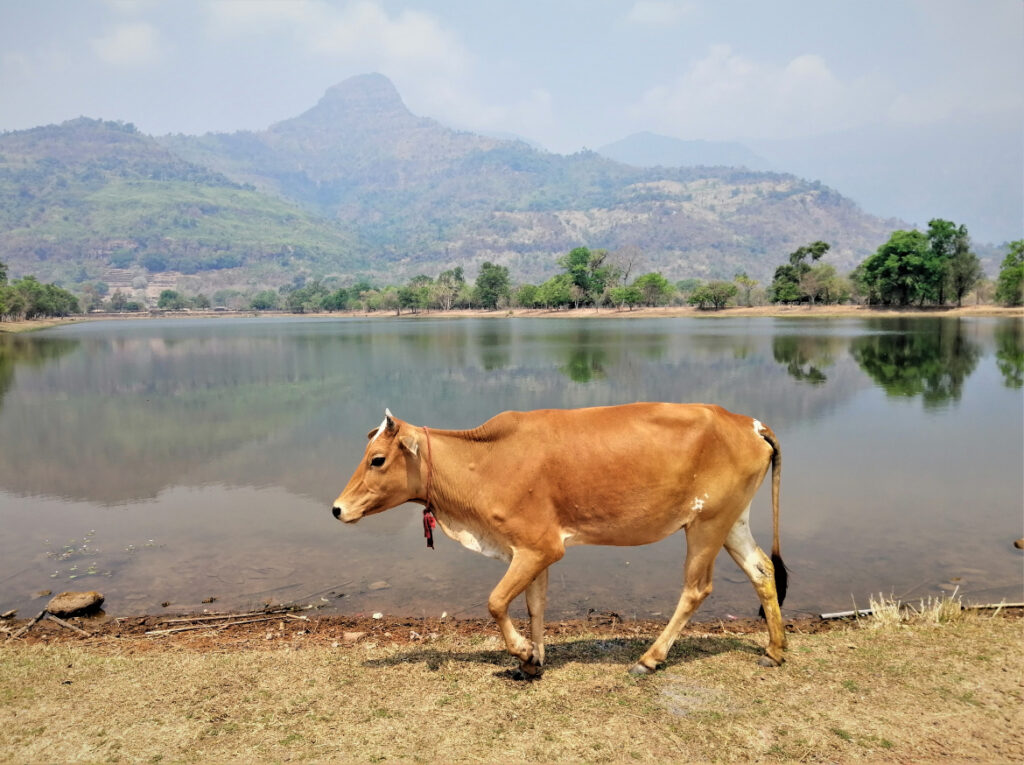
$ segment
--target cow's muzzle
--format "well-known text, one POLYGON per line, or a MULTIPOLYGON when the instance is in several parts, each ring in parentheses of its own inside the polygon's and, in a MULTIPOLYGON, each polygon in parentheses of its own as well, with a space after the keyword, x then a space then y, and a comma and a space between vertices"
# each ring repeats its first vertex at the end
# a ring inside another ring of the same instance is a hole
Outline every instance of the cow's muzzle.
POLYGON ((347 512, 345 506, 339 503, 335 503, 332 507, 332 513, 335 518, 345 523, 353 523, 359 520, 362 516, 362 514, 353 515, 351 512, 347 512))

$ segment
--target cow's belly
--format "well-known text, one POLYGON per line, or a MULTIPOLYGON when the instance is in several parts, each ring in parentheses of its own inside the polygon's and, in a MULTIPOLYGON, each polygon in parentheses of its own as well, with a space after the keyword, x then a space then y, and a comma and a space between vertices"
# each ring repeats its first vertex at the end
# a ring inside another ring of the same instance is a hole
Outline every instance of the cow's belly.
POLYGON ((446 535, 469 550, 479 553, 491 558, 502 560, 507 562, 511 560, 511 550, 482 528, 453 519, 444 519, 437 517, 438 524, 446 535))
POLYGON ((681 505, 674 503, 653 507, 639 506, 616 512, 579 514, 574 518, 567 518, 562 535, 565 546, 585 544, 598 545, 631 546, 650 544, 659 541, 684 528, 703 514, 717 512, 721 508, 711 507, 707 495, 702 493, 681 505))

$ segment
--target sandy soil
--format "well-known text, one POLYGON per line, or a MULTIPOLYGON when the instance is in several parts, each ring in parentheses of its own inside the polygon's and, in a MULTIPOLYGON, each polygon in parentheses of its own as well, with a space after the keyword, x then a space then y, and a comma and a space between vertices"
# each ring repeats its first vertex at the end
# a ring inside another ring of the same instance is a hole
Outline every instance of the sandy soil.
MULTIPOLYGON (((650 308, 644 307, 628 310, 586 308, 559 310, 533 309, 513 309, 499 310, 465 309, 446 311, 433 310, 397 315, 389 312, 366 313, 350 311, 329 313, 300 314, 305 317, 326 318, 372 318, 409 320, 447 318, 577 318, 625 319, 702 317, 715 318, 771 317, 778 318, 859 318, 925 317, 1024 317, 1024 307, 1006 307, 990 305, 965 306, 961 308, 888 309, 856 305, 800 306, 767 306, 735 307, 719 310, 700 310, 692 307, 674 306, 650 308)), ((0 322, 0 332, 17 333, 88 321, 132 320, 155 318, 249 318, 257 316, 301 316, 277 311, 154 311, 122 314, 106 313, 72 317, 11 322, 0 322)))

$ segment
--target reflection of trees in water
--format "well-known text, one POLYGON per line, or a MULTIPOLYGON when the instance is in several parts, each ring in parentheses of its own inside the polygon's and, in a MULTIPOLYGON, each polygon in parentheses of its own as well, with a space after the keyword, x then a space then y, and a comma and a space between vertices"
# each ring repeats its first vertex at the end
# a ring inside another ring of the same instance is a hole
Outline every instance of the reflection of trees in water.
POLYGON ((574 382, 585 383, 606 378, 605 367, 608 355, 604 350, 592 347, 582 347, 569 350, 567 363, 559 369, 574 382))
POLYGON ((995 330, 996 364, 1003 376, 1005 386, 1016 389, 1024 387, 1024 324, 1017 320, 1010 320, 997 326, 995 330))
POLYGON ((796 380, 814 385, 826 383, 827 377, 822 370, 835 364, 837 353, 843 342, 841 338, 810 335, 778 335, 773 338, 772 347, 773 355, 776 361, 786 366, 788 374, 796 380))
POLYGON ((0 335, 0 407, 2 407, 4 397, 13 382, 16 366, 21 364, 35 367, 39 367, 68 353, 78 345, 78 340, 35 337, 31 339, 17 336, 0 335))
POLYGON ((950 400, 959 401, 964 382, 977 366, 981 353, 981 347, 966 337, 963 323, 958 319, 937 319, 933 320, 916 320, 909 324, 905 320, 878 326, 885 329, 886 333, 854 338, 850 345, 850 353, 864 371, 891 396, 906 397, 921 396, 926 407, 938 406, 950 400))

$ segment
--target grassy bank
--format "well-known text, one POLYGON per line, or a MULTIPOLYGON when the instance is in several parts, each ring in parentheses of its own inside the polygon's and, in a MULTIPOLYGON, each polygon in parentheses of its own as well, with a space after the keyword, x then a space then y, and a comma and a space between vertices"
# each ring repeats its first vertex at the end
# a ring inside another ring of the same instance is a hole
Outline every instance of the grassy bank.
POLYGON ((1019 760, 1024 750, 1024 642, 1021 619, 962 613, 940 618, 874 620, 813 634, 798 630, 790 634, 789 662, 774 671, 756 666, 765 635, 696 627, 685 631, 662 672, 637 680, 625 672, 655 634, 653 625, 554 626, 545 675, 537 683, 515 680, 494 628, 482 623, 469 630, 436 624, 419 634, 407 623, 386 621, 365 636, 347 634, 310 616, 308 623, 291 618, 221 631, 160 636, 131 635, 7 642, 0 647, 0 759, 12 761, 400 760, 417 761, 518 761, 863 760, 916 761, 947 758, 993 761, 1019 760))

